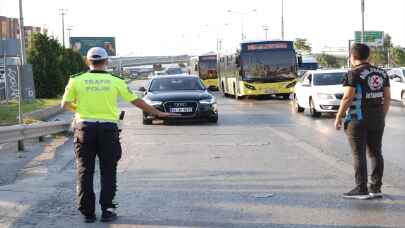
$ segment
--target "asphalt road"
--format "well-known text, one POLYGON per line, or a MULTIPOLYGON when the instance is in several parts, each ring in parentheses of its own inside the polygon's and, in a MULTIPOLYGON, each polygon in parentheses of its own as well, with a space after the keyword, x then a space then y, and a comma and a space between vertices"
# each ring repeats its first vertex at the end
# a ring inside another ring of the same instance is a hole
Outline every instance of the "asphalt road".
MULTIPOLYGON (((140 111, 127 105, 122 106, 127 112, 122 139, 124 154, 119 166, 119 189, 117 200, 120 204, 118 220, 110 224, 96 223, 88 226, 82 223, 74 205, 75 184, 72 142, 67 143, 59 152, 55 160, 40 174, 35 170, 25 172, 14 185, 0 187, 0 227, 207 227, 405 227, 405 156, 402 152, 405 111, 400 105, 394 105, 388 117, 384 145, 386 163, 385 184, 383 190, 387 195, 381 200, 358 201, 341 199, 341 194, 353 188, 353 179, 350 150, 343 132, 337 132, 333 127, 333 115, 315 119, 306 114, 295 114, 289 101, 273 99, 261 100, 234 100, 217 94, 220 112, 219 124, 195 124, 142 126, 140 111)), ((140 87, 138 81, 132 87, 140 87)))

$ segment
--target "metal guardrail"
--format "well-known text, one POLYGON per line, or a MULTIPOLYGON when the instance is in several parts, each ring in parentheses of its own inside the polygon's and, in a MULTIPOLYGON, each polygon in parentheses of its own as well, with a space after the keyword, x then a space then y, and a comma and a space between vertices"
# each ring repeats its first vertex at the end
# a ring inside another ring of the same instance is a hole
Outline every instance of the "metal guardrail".
POLYGON ((16 142, 20 140, 35 138, 66 131, 70 128, 71 121, 55 121, 53 122, 47 122, 29 125, 20 125, 12 126, 0 127, 0 144, 3 143, 16 142))

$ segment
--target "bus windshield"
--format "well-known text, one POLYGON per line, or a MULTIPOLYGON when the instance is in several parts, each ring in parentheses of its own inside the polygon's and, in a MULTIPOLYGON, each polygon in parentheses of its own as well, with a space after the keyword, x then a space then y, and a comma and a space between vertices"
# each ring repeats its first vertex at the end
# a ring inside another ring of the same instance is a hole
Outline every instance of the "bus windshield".
POLYGON ((216 60, 209 60, 205 61, 200 61, 199 64, 199 74, 200 78, 204 80, 207 79, 216 79, 217 77, 217 71, 216 66, 217 68, 217 64, 216 60))
POLYGON ((241 57, 243 73, 243 79, 247 81, 279 82, 288 81, 297 77, 296 72, 296 56, 294 51, 259 51, 257 52, 249 52, 241 53, 241 57))

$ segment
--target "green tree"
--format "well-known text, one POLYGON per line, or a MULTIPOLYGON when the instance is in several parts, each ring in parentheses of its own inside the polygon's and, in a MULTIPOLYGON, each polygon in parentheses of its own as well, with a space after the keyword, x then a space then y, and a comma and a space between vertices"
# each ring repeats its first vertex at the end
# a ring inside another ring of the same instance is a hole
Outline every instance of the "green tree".
POLYGON ((385 49, 389 49, 393 47, 392 38, 388 33, 386 35, 385 33, 384 40, 384 45, 383 45, 385 49))
POLYGON ((80 72, 85 71, 87 68, 83 58, 80 53, 69 48, 70 49, 64 49, 62 56, 60 58, 61 62, 62 76, 62 81, 63 85, 66 85, 71 75, 76 74, 80 72))
POLYGON ((382 66, 386 65, 387 61, 387 53, 383 47, 378 47, 376 48, 371 48, 371 51, 369 61, 373 64, 378 66, 382 66))
POLYGON ((70 75, 78 73, 86 69, 83 58, 79 53, 72 50, 63 48, 57 40, 48 36, 45 34, 34 34, 31 47, 28 51, 28 61, 33 67, 34 81, 37 94, 35 95, 39 98, 56 98, 62 94, 66 85, 70 75))
POLYGON ((28 61, 33 67, 34 80, 36 91, 36 96, 39 98, 54 98, 61 94, 63 90, 63 81, 61 77, 62 73, 60 66, 60 57, 63 52, 63 49, 57 40, 49 37, 45 34, 38 33, 34 35, 32 42, 32 47, 28 51, 28 61))
POLYGON ((405 50, 399 47, 394 47, 392 50, 391 61, 389 62, 393 63, 393 65, 397 67, 404 66, 405 66, 405 50))
POLYGON ((320 65, 325 68, 341 68, 345 66, 347 61, 346 58, 342 57, 340 57, 323 53, 321 54, 317 54, 316 57, 317 60, 320 65))
POLYGON ((294 45, 295 49, 304 54, 308 54, 311 53, 312 49, 312 47, 308 40, 303 38, 298 38, 294 41, 294 45))

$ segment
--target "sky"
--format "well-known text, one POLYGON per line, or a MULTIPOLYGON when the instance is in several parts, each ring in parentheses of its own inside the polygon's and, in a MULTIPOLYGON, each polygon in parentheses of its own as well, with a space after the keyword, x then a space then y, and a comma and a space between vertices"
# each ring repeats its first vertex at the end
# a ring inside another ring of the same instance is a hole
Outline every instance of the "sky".
MULTIPOLYGON (((25 25, 47 27, 50 34, 61 39, 62 35, 61 19, 58 9, 62 8, 67 9, 65 24, 73 26, 72 36, 115 36, 118 55, 125 56, 169 55, 191 54, 197 55, 216 50, 217 39, 222 40, 222 47, 225 52, 234 52, 241 40, 242 17, 240 13, 244 11, 244 32, 247 40, 261 40, 265 39, 264 25, 269 26, 269 39, 281 39, 281 0, 118 0, 112 1, 98 0, 23 0, 24 20, 25 25), (228 13, 229 9, 236 13, 228 13)), ((285 39, 290 40, 297 38, 307 38, 312 45, 315 52, 319 52, 328 47, 338 48, 347 47, 349 39, 354 39, 354 31, 361 29, 361 0, 284 0, 285 30, 285 39)), ((405 0, 366 0, 366 19, 365 26, 366 30, 380 30, 390 34, 395 45, 405 46, 405 0)), ((0 16, 18 17, 18 0, 0 0, 0 16)))

